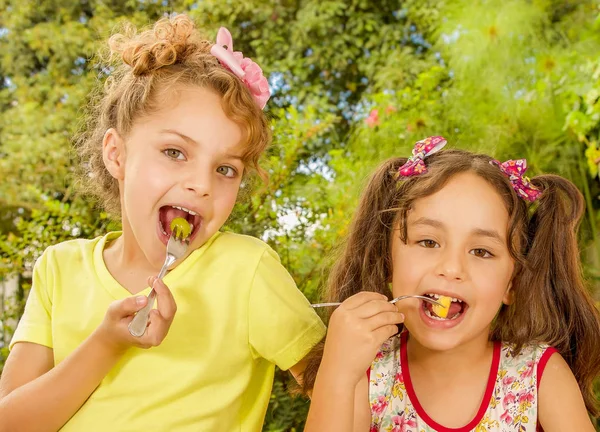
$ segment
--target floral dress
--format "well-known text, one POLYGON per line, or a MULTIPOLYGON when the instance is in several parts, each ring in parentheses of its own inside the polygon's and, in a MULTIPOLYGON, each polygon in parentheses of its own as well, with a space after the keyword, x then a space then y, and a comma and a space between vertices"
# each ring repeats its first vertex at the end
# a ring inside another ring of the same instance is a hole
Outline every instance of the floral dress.
POLYGON ((537 391, 544 368, 551 355, 557 351, 546 345, 526 345, 518 354, 514 354, 510 344, 495 342, 492 365, 485 394, 476 416, 465 426, 458 428, 448 428, 439 424, 429 417, 418 401, 410 379, 406 350, 407 332, 390 339, 382 346, 369 370, 369 397, 371 409, 371 432, 489 432, 534 432, 542 429, 537 427, 537 391))

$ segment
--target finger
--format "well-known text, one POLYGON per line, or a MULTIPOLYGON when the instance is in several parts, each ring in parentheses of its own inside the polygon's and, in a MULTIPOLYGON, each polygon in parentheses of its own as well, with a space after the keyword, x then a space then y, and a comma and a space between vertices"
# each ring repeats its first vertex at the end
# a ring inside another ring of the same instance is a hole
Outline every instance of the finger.
POLYGON ((173 318, 176 312, 177 308, 175 300, 171 292, 162 280, 156 279, 153 284, 153 288, 157 295, 156 299, 157 303, 157 308, 161 316, 166 320, 170 322, 173 318))
POLYGON ((377 329, 373 332, 373 336, 378 345, 380 345, 387 340, 398 333, 398 327, 395 325, 387 325, 377 329))
POLYGON ((397 312, 383 312, 366 320, 366 325, 368 329, 374 330, 390 325, 396 325, 404 322, 405 317, 403 313, 397 312))
POLYGON ((145 306, 147 302, 147 298, 143 294, 138 296, 133 296, 126 298, 122 300, 115 301, 110 304, 107 314, 114 319, 118 319, 132 315, 141 309, 145 306))
POLYGON ((374 292, 363 291, 356 294, 352 296, 345 300, 342 304, 343 307, 349 310, 354 309, 369 301, 380 300, 387 301, 387 297, 382 294, 374 292))
POLYGON ((361 318, 368 318, 384 312, 398 312, 397 307, 386 300, 372 300, 357 307, 353 309, 354 314, 361 318))
POLYGON ((156 308, 150 312, 149 317, 149 325, 146 332, 145 336, 147 336, 147 343, 153 346, 158 346, 163 340, 166 336, 170 327, 172 320, 166 320, 156 308))

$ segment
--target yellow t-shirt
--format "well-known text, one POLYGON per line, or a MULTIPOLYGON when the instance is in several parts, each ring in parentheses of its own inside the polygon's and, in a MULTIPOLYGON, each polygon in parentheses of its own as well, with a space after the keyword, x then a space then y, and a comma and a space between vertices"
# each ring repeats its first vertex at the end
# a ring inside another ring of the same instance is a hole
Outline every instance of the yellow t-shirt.
MULTIPOLYGON (((218 232, 163 279, 174 295, 178 309, 168 335, 160 346, 148 350, 131 348, 104 379, 88 400, 61 430, 65 432, 124 431, 260 431, 270 396, 275 364, 285 370, 299 362, 325 334, 324 326, 279 260, 277 254, 265 243, 252 237, 218 232)), ((107 271, 102 254, 106 243, 121 234, 111 233, 97 239, 68 241, 48 248, 35 265, 32 288, 25 311, 10 345, 25 341, 53 348, 55 364, 59 363, 82 343, 101 322, 110 303, 132 295, 107 271)))

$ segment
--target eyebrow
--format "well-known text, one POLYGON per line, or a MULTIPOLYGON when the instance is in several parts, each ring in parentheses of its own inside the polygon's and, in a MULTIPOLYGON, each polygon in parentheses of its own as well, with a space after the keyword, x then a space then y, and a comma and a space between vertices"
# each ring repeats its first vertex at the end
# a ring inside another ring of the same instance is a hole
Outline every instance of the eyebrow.
POLYGON ((421 217, 410 223, 409 225, 421 225, 432 226, 432 227, 441 229, 444 228, 444 224, 442 222, 432 219, 424 217, 421 217))
MULTIPOLYGON (((476 228, 471 231, 472 235, 479 237, 487 237, 500 243, 504 245, 504 240, 496 230, 484 229, 480 228, 476 228)), ((440 221, 424 217, 421 217, 410 223, 411 226, 417 225, 421 225, 430 226, 439 229, 444 229, 445 225, 440 221)))
MULTIPOLYGON (((200 146, 200 144, 192 138, 188 136, 173 129, 164 129, 159 131, 161 132, 159 133, 164 133, 176 135, 183 139, 185 141, 191 144, 198 146, 200 146)), ((227 153, 223 155, 226 158, 231 159, 235 159, 243 162, 244 161, 244 157, 240 155, 227 153)))
POLYGON ((175 130, 171 129, 163 129, 159 131, 161 132, 159 133, 164 133, 176 135, 178 136, 187 142, 194 144, 199 145, 199 143, 190 137, 175 130))
POLYGON ((478 228, 472 231, 472 232, 475 236, 482 237, 487 237, 498 242, 499 243, 504 244, 505 242, 504 240, 496 230, 489 230, 478 228))

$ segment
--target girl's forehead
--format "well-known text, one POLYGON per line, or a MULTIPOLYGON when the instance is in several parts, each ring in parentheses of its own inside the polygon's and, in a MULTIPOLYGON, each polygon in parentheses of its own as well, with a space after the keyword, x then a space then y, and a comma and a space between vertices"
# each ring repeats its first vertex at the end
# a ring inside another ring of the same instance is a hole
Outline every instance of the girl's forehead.
POLYGON ((473 229, 488 230, 494 230, 504 233, 508 225, 509 217, 504 200, 495 188, 488 182, 475 173, 462 173, 454 176, 438 191, 428 196, 416 199, 412 204, 411 209, 408 214, 408 224, 421 224, 442 227, 455 230, 465 230, 469 231, 473 229))
POLYGON ((167 100, 155 110, 140 118, 134 126, 139 134, 151 134, 175 135, 194 143, 217 142, 226 147, 238 147, 244 142, 244 132, 240 126, 226 115, 221 104, 221 98, 214 92, 201 88, 191 88, 187 91, 174 93, 173 98, 167 100))

